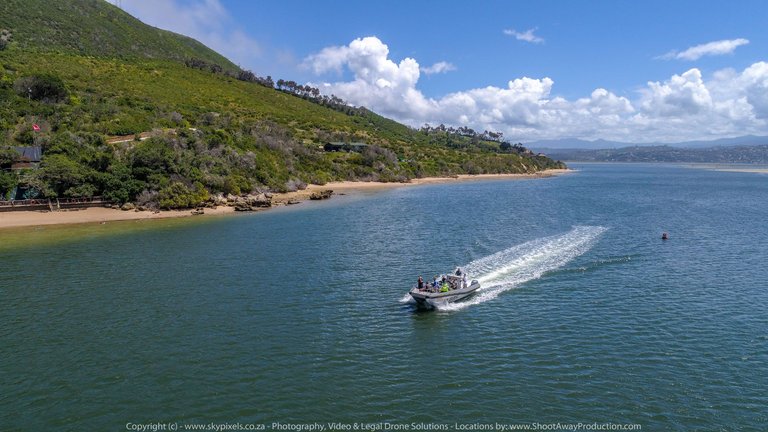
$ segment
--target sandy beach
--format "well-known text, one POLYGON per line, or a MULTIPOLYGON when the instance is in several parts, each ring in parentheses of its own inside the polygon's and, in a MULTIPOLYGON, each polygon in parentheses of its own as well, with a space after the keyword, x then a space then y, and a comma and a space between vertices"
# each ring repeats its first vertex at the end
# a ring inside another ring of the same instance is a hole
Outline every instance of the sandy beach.
POLYGON ((732 164, 717 164, 701 163, 699 164, 688 164, 687 167, 695 169, 703 169, 712 171, 725 172, 747 173, 760 174, 768 174, 768 168, 764 165, 749 166, 732 164))
POLYGON ((712 170, 716 171, 727 172, 753 173, 762 174, 768 174, 768 168, 713 168, 712 170))
MULTIPOLYGON (((94 207, 84 209, 56 211, 22 211, 0 212, 0 229, 52 225, 82 224, 129 220, 141 220, 186 217, 193 216, 191 210, 166 210, 158 212, 144 211, 125 211, 108 208, 94 207)), ((456 177, 439 177, 414 179, 407 183, 359 182, 348 181, 340 182, 331 182, 324 185, 310 185, 304 190, 294 192, 273 194, 272 200, 275 207, 308 200, 313 192, 332 189, 335 193, 353 193, 363 191, 371 191, 431 184, 485 180, 493 179, 506 180, 541 178, 572 172, 571 170, 559 169, 549 170, 534 174, 496 174, 474 175, 460 175, 456 177)), ((234 207, 220 206, 216 208, 206 208, 203 216, 210 215, 222 215, 235 213, 234 207)))

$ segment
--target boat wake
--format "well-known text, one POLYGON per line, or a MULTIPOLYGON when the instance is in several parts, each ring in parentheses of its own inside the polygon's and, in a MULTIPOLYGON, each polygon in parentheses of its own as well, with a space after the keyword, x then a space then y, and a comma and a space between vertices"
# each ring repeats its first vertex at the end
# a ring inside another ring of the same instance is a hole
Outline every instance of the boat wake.
POLYGON ((477 279, 483 287, 469 300, 443 305, 439 310, 458 310, 492 300, 502 293, 557 269, 590 250, 607 228, 598 226, 576 226, 566 233, 533 240, 501 251, 461 266, 472 279, 477 279))

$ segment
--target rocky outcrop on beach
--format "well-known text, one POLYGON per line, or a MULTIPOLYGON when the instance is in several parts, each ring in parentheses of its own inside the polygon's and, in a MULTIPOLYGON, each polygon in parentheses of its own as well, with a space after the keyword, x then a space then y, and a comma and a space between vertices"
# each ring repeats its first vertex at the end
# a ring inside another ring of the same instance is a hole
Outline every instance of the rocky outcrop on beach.
MULTIPOLYGON (((248 212, 283 206, 298 204, 305 200, 325 200, 331 198, 335 193, 332 189, 312 190, 308 188, 304 190, 281 193, 260 192, 238 195, 221 193, 212 195, 205 201, 185 209, 196 215, 205 214, 206 209, 213 211, 220 207, 227 207, 238 212, 248 212)), ((145 200, 134 202, 128 202, 123 204, 115 203, 109 203, 104 206, 109 208, 137 212, 158 211, 157 203, 145 200)))
POLYGON ((262 193, 260 194, 251 194, 240 196, 227 195, 225 205, 235 208, 235 211, 254 211, 258 209, 273 207, 271 195, 262 193))
POLYGON ((328 190, 323 190, 315 192, 314 192, 309 196, 310 200, 320 200, 329 199, 333 194, 333 190, 326 189, 328 190))

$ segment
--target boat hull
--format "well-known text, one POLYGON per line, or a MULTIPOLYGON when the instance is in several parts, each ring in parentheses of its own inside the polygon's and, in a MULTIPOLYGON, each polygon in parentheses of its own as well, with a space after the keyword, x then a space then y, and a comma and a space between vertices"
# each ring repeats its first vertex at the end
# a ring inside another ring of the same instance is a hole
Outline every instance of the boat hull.
POLYGON ((476 281, 472 281, 472 283, 467 287, 461 289, 448 291, 449 292, 431 292, 420 290, 416 288, 412 289, 409 293, 416 302, 419 307, 428 308, 437 308, 463 299, 472 295, 480 288, 480 284, 476 281))

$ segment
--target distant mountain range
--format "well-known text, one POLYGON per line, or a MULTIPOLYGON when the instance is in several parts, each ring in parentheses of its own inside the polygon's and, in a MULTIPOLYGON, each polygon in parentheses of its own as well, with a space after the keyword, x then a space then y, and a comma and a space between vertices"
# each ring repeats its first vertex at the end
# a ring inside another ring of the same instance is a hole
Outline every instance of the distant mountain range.
POLYGON ((752 135, 708 141, 690 141, 671 144, 663 143, 628 143, 602 140, 590 141, 575 139, 550 140, 533 142, 526 145, 531 150, 545 154, 553 159, 566 161, 603 162, 672 162, 768 164, 768 137, 752 135))
POLYGON ((687 148, 667 146, 636 146, 613 149, 550 149, 542 151, 549 157, 558 160, 569 162, 677 162, 700 163, 745 164, 753 164, 768 165, 768 145, 758 145, 754 146, 726 146, 702 148, 687 148))
POLYGON ((553 140, 543 140, 527 143, 525 146, 535 151, 545 152, 554 149, 614 149, 628 147, 641 147, 664 146, 683 148, 702 148, 747 145, 768 145, 768 136, 761 136, 747 135, 743 136, 706 141, 704 140, 679 142, 675 143, 655 142, 646 143, 626 142, 599 140, 590 141, 573 138, 569 138, 553 140))

